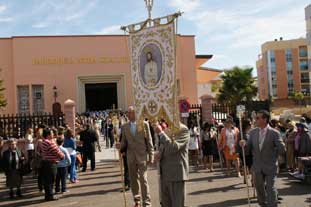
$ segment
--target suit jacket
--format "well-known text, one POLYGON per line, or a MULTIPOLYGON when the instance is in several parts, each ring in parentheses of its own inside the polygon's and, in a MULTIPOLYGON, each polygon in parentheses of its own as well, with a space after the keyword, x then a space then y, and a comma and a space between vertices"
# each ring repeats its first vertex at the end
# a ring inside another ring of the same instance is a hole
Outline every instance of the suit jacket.
MULTIPOLYGON (((7 173, 10 171, 11 171, 11 167, 12 161, 11 155, 12 151, 8 149, 4 152, 3 153, 2 159, 3 167, 4 170, 6 174, 7 173)), ((18 161, 19 159, 17 168, 19 171, 22 167, 23 161, 20 159, 24 156, 22 152, 18 149, 16 149, 17 157, 18 155, 18 161)))
POLYGON ((180 123, 180 128, 172 142, 171 138, 164 132, 160 137, 160 146, 159 151, 161 156, 160 163, 160 167, 161 179, 165 181, 175 182, 178 181, 183 181, 188 180, 189 167, 188 158, 188 143, 190 138, 190 134, 188 128, 184 125, 180 123))
POLYGON ((95 143, 99 141, 98 135, 95 130, 91 129, 87 129, 89 130, 85 130, 81 132, 80 133, 80 141, 84 142, 83 143, 83 147, 82 147, 85 152, 95 152, 95 143))
POLYGON ((253 168, 256 173, 262 172, 268 175, 272 175, 277 173, 277 168, 278 164, 277 162, 279 154, 285 153, 285 145, 278 131, 274 129, 269 126, 267 129, 266 135, 261 151, 259 145, 259 138, 260 128, 252 129, 249 133, 249 138, 247 142, 246 149, 246 154, 252 153, 253 157, 253 168))
POLYGON ((132 135, 130 128, 130 122, 129 122, 125 124, 124 124, 121 129, 122 134, 121 143, 121 151, 125 152, 125 148, 126 148, 128 163, 142 163, 147 162, 147 158, 149 155, 149 161, 154 160, 154 151, 153 147, 151 134, 150 132, 149 125, 145 122, 142 129, 137 129, 140 127, 136 126, 136 129, 135 136, 132 135))

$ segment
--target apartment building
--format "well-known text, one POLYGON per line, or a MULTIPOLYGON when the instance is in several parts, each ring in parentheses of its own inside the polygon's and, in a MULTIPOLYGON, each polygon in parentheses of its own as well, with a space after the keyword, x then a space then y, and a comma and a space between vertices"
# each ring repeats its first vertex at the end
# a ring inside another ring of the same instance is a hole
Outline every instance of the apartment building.
POLYGON ((257 69, 258 81, 259 97, 261 100, 265 100, 271 97, 275 99, 287 99, 292 96, 296 92, 302 92, 307 95, 310 94, 310 74, 308 64, 308 51, 307 42, 305 38, 294 39, 290 40, 283 40, 283 38, 279 38, 265 43, 261 46, 261 52, 256 63, 257 69))

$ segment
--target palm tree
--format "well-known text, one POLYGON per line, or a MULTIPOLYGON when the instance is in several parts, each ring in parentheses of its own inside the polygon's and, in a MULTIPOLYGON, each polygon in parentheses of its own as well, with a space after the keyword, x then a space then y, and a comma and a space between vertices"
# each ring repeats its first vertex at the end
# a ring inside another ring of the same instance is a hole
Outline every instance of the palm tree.
POLYGON ((233 105, 237 105, 243 101, 251 101, 257 94, 257 87, 255 84, 254 77, 253 79, 252 74, 253 68, 242 68, 235 66, 237 67, 234 67, 230 70, 226 70, 222 76, 221 75, 222 80, 222 84, 219 90, 219 92, 217 96, 218 101, 222 103, 232 104, 233 105))

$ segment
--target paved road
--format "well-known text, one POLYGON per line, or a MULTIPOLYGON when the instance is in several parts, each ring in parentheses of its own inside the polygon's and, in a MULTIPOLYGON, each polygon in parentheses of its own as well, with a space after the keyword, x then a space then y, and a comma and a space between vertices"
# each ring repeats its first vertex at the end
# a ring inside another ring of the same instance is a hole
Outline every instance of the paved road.
MULTIPOLYGON (((100 153, 96 154, 98 160, 96 171, 88 171, 84 173, 79 173, 79 178, 80 182, 77 184, 69 184, 68 188, 70 192, 60 196, 60 200, 51 202, 43 202, 44 195, 38 192, 36 188, 36 183, 31 176, 26 177, 23 190, 24 198, 13 200, 9 199, 4 185, 5 183, 4 176, 0 174, 0 207, 15 207, 24 206, 39 207, 56 206, 60 207, 67 206, 74 206, 85 207, 89 206, 100 207, 104 206, 111 207, 123 207, 123 194, 119 192, 121 186, 120 181, 120 177, 119 164, 116 160, 117 157, 112 149, 105 149, 100 153)), ((196 206, 201 207, 222 207, 231 206, 247 207, 247 191, 242 179, 235 177, 226 177, 222 171, 218 168, 215 172, 208 172, 205 170, 194 171, 192 168, 190 175, 190 179, 187 185, 187 205, 192 207, 196 206)), ((279 193, 284 200, 280 206, 289 207, 310 207, 311 191, 311 186, 306 186, 283 173, 278 180, 279 193)), ((153 206, 158 207, 158 181, 156 168, 150 168, 148 174, 153 206)), ((131 200, 131 194, 129 191, 126 195, 128 206, 133 206, 131 200)), ((257 206, 255 198, 250 206, 257 206)))

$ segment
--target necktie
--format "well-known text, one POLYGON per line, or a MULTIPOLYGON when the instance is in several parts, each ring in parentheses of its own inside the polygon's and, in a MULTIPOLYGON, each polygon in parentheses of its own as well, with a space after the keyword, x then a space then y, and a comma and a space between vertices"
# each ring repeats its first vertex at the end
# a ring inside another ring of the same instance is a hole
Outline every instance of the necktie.
POLYGON ((262 147, 264 139, 264 129, 260 129, 259 143, 260 151, 262 148, 262 147))
POLYGON ((132 136, 135 136, 136 130, 136 125, 133 123, 131 123, 131 128, 130 126, 132 136))
POLYGON ((16 152, 13 152, 12 150, 12 160, 11 167, 13 170, 16 169, 16 152))

